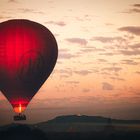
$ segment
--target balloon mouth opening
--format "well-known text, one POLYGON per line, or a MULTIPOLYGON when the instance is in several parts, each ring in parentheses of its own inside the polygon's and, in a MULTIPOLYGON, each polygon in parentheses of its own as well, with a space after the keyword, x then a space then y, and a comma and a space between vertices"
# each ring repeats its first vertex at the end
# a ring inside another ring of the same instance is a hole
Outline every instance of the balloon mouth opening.
POLYGON ((26 108, 28 104, 28 102, 26 101, 16 101, 11 103, 13 107, 14 112, 17 113, 22 113, 26 108))

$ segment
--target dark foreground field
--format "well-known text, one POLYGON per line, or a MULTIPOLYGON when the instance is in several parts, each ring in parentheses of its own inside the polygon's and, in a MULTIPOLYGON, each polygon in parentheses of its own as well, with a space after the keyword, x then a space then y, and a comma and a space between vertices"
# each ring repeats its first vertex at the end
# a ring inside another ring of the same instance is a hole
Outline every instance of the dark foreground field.
POLYGON ((37 124, 30 125, 20 124, 12 124, 0 127, 0 140, 140 140, 140 120, 119 120, 108 118, 97 116, 87 116, 83 115, 81 116, 73 115, 70 115, 66 116, 59 116, 53 119, 46 122, 42 122, 37 124))
POLYGON ((7 128, 5 128, 2 130, 0 130, 0 140, 140 140, 140 131, 138 130, 139 131, 134 130, 130 131, 120 130, 121 131, 115 130, 111 130, 107 128, 102 131, 84 132, 44 132, 41 130, 37 128, 30 127, 27 125, 15 125, 7 128))

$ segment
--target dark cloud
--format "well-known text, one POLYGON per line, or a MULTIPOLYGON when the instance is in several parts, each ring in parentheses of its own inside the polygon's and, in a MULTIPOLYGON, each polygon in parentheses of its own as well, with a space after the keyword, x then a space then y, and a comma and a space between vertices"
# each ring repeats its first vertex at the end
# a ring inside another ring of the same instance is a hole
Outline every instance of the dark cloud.
POLYGON ((17 9, 21 12, 25 13, 30 12, 34 12, 34 9, 22 8, 17 9))
POLYGON ((123 31, 125 31, 131 33, 135 35, 138 35, 139 37, 140 33, 140 26, 126 26, 124 27, 118 28, 118 30, 123 31))
POLYGON ((139 63, 133 61, 135 60, 126 59, 127 60, 122 60, 121 64, 122 62, 122 64, 133 65, 138 65, 139 63))
POLYGON ((88 53, 92 52, 90 53, 97 52, 104 52, 105 50, 105 49, 93 47, 94 46, 87 46, 85 47, 80 50, 80 54, 88 53))
POLYGON ((131 9, 127 12, 130 13, 140 13, 140 9, 136 8, 132 8, 134 9, 131 9))
POLYGON ((121 50, 125 50, 129 48, 130 49, 139 48, 140 46, 140 44, 139 43, 135 44, 129 45, 131 41, 132 42, 134 38, 134 35, 126 34, 128 35, 120 36, 116 36, 112 37, 106 36, 108 37, 102 36, 97 36, 90 39, 93 41, 97 41, 103 43, 104 47, 105 48, 103 52, 99 53, 99 55, 110 56, 116 55, 120 55, 121 54, 121 50))
POLYGON ((140 4, 135 4, 131 5, 131 8, 126 11, 125 11, 121 13, 129 13, 127 14, 136 13, 140 13, 140 4))
POLYGON ((55 70, 55 72, 68 76, 72 76, 73 75, 73 71, 70 69, 62 69, 58 70, 55 70))
POLYGON ((110 73, 108 72, 102 71, 104 72, 101 72, 99 73, 105 75, 110 76, 110 73))
POLYGON ((45 22, 45 24, 51 24, 61 26, 61 27, 66 26, 66 23, 63 21, 47 21, 49 22, 45 22))
POLYGON ((40 14, 44 14, 44 12, 33 10, 35 9, 22 8, 18 8, 18 11, 22 13, 29 13, 40 14))
POLYGON ((140 8, 140 4, 135 4, 132 6, 140 8))
POLYGON ((126 39, 118 36, 119 37, 105 37, 101 36, 97 36, 95 37, 94 37, 90 40, 94 41, 98 41, 102 43, 108 43, 121 42, 119 43, 126 41, 126 39))
POLYGON ((70 59, 75 57, 77 56, 70 53, 59 53, 59 54, 58 58, 61 59, 70 59))
MULTIPOLYGON (((114 77, 114 76, 119 78, 120 71, 123 69, 120 67, 113 66, 111 67, 105 67, 101 69, 100 74, 104 75, 108 77, 114 77)), ((112 79, 114 78, 109 78, 112 79)), ((116 79, 117 79, 117 78, 116 77, 116 79)))
POLYGON ((115 50, 112 51, 114 52, 107 52, 99 53, 99 55, 111 56, 116 55, 127 55, 125 56, 134 55, 140 55, 140 43, 132 44, 131 45, 127 44, 127 41, 126 44, 125 44, 121 46, 121 43, 118 47, 117 45, 113 47, 117 47, 117 49, 115 50))
POLYGON ((13 2, 14 3, 18 1, 16 0, 8 0, 8 2, 13 2))
POLYGON ((69 38, 65 39, 65 40, 71 43, 75 43, 81 45, 87 45, 88 41, 86 39, 80 38, 69 38))
POLYGON ((99 55, 112 56, 118 54, 116 53, 107 52, 103 53, 99 53, 99 55))
POLYGON ((135 43, 137 44, 128 45, 128 48, 135 49, 140 49, 140 43, 135 43))
POLYGON ((113 85, 110 84, 106 82, 103 82, 102 85, 102 89, 105 90, 113 90, 114 89, 113 85))
POLYGON ((66 83, 73 84, 75 85, 76 83, 76 85, 80 83, 79 81, 66 81, 66 83))
POLYGON ((120 53, 124 55, 129 55, 127 56, 131 55, 129 56, 134 55, 140 55, 140 50, 120 50, 120 53))
POLYGON ((134 73, 139 74, 140 74, 140 71, 137 71, 134 73))
MULTIPOLYGON (((132 40, 133 42, 134 37, 132 36, 125 36, 125 38, 117 37, 103 37, 99 36, 101 37, 96 37, 96 41, 97 40, 105 44, 106 43, 112 44, 109 46, 103 46, 107 49, 105 51, 105 49, 100 51, 103 51, 98 54, 100 55, 108 56, 119 55, 140 55, 140 43, 131 44, 132 40), (112 51, 107 51, 110 50, 112 51)), ((89 51, 91 51, 90 49, 89 51)))
POLYGON ((61 73, 60 78, 69 78, 70 76, 71 75, 62 74, 61 73))
POLYGON ((90 53, 91 51, 91 53, 95 50, 91 48, 82 48, 79 53, 79 54, 90 53))
POLYGON ((85 93, 91 92, 90 91, 90 89, 86 89, 88 88, 81 90, 85 93))
POLYGON ((59 51, 58 58, 61 59, 70 59, 76 57, 78 57, 78 55, 73 54, 72 55, 68 49, 62 49, 60 50, 59 51))
POLYGON ((55 72, 57 72, 61 74, 66 74, 64 75, 72 76, 74 73, 80 75, 84 76, 89 74, 92 73, 91 71, 87 70, 78 70, 66 69, 62 69, 60 70, 55 70, 55 72))
POLYGON ((139 56, 132 59, 139 60, 140 60, 140 57, 139 56))
POLYGON ((121 81, 125 81, 125 79, 117 77, 110 77, 110 79, 115 80, 121 81))
POLYGON ((113 26, 114 24, 107 22, 109 23, 105 23, 106 26, 113 26))
POLYGON ((98 59, 99 62, 107 62, 107 60, 103 59, 98 59))
POLYGON ((78 71, 72 71, 75 73, 79 75, 80 75, 84 76, 92 73, 91 71, 87 70, 80 70, 78 71))
POLYGON ((120 67, 108 67, 101 69, 104 71, 117 72, 121 71, 123 69, 120 67))

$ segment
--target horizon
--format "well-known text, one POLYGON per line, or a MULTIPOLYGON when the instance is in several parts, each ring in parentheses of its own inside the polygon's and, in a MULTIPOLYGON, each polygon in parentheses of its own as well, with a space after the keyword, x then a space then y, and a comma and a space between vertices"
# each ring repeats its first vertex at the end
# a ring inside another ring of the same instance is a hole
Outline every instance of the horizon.
MULTIPOLYGON (((62 118, 66 117, 64 118, 71 117, 79 117, 79 118, 87 116, 85 117, 89 117, 102 118, 108 119, 122 121, 140 121, 140 119, 134 119, 136 120, 128 119, 120 119, 108 117, 102 116, 96 115, 98 116, 94 115, 96 116, 92 115, 87 115, 81 114, 83 115, 79 114, 65 114, 67 115, 62 115, 56 116, 45 121, 43 121, 31 122, 27 120, 28 121, 17 121, 2 123, 0 126, 1 127, 8 125, 15 124, 21 125, 19 124, 24 125, 34 125, 42 123, 49 123, 47 122, 52 121, 58 118, 61 118, 64 117, 62 118)), ((96 122, 94 123, 98 123, 100 122, 96 122)))
MULTIPOLYGON (((140 4, 139 0, 127 0, 123 1, 119 0, 109 0, 105 1, 101 0, 79 0, 75 1, 73 0, 69 1, 61 0, 57 1, 53 0, 23 0, 1 0, 0 5, 0 22, 12 19, 26 19, 37 22, 45 26, 53 33, 57 41, 59 51, 58 52, 58 59, 55 67, 52 73, 31 101, 24 113, 27 115, 27 123, 37 122, 41 122, 50 118, 57 116, 69 114, 81 114, 97 116, 98 115, 112 118, 136 120, 140 119, 140 85, 139 87, 140 79, 140 22, 139 18, 140 14, 140 4)), ((0 91, 0 125, 12 122, 14 112, 10 104, 0 91)))

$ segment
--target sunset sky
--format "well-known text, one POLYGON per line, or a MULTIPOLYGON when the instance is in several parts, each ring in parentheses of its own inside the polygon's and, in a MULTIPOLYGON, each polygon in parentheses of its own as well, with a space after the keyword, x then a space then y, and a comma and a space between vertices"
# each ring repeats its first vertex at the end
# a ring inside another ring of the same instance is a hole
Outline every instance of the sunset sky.
MULTIPOLYGON (((48 28, 54 35, 57 41, 59 50, 59 56, 54 71, 31 101, 25 112, 27 115, 29 123, 33 123, 45 121, 59 115, 74 114, 95 115, 99 115, 107 117, 126 119, 140 119, 140 0, 68 0, 0 0, 0 22, 12 19, 28 19, 42 24, 48 28)), ((0 125, 6 123, 12 122, 13 111, 11 105, 4 96, 0 92, 0 125)))

